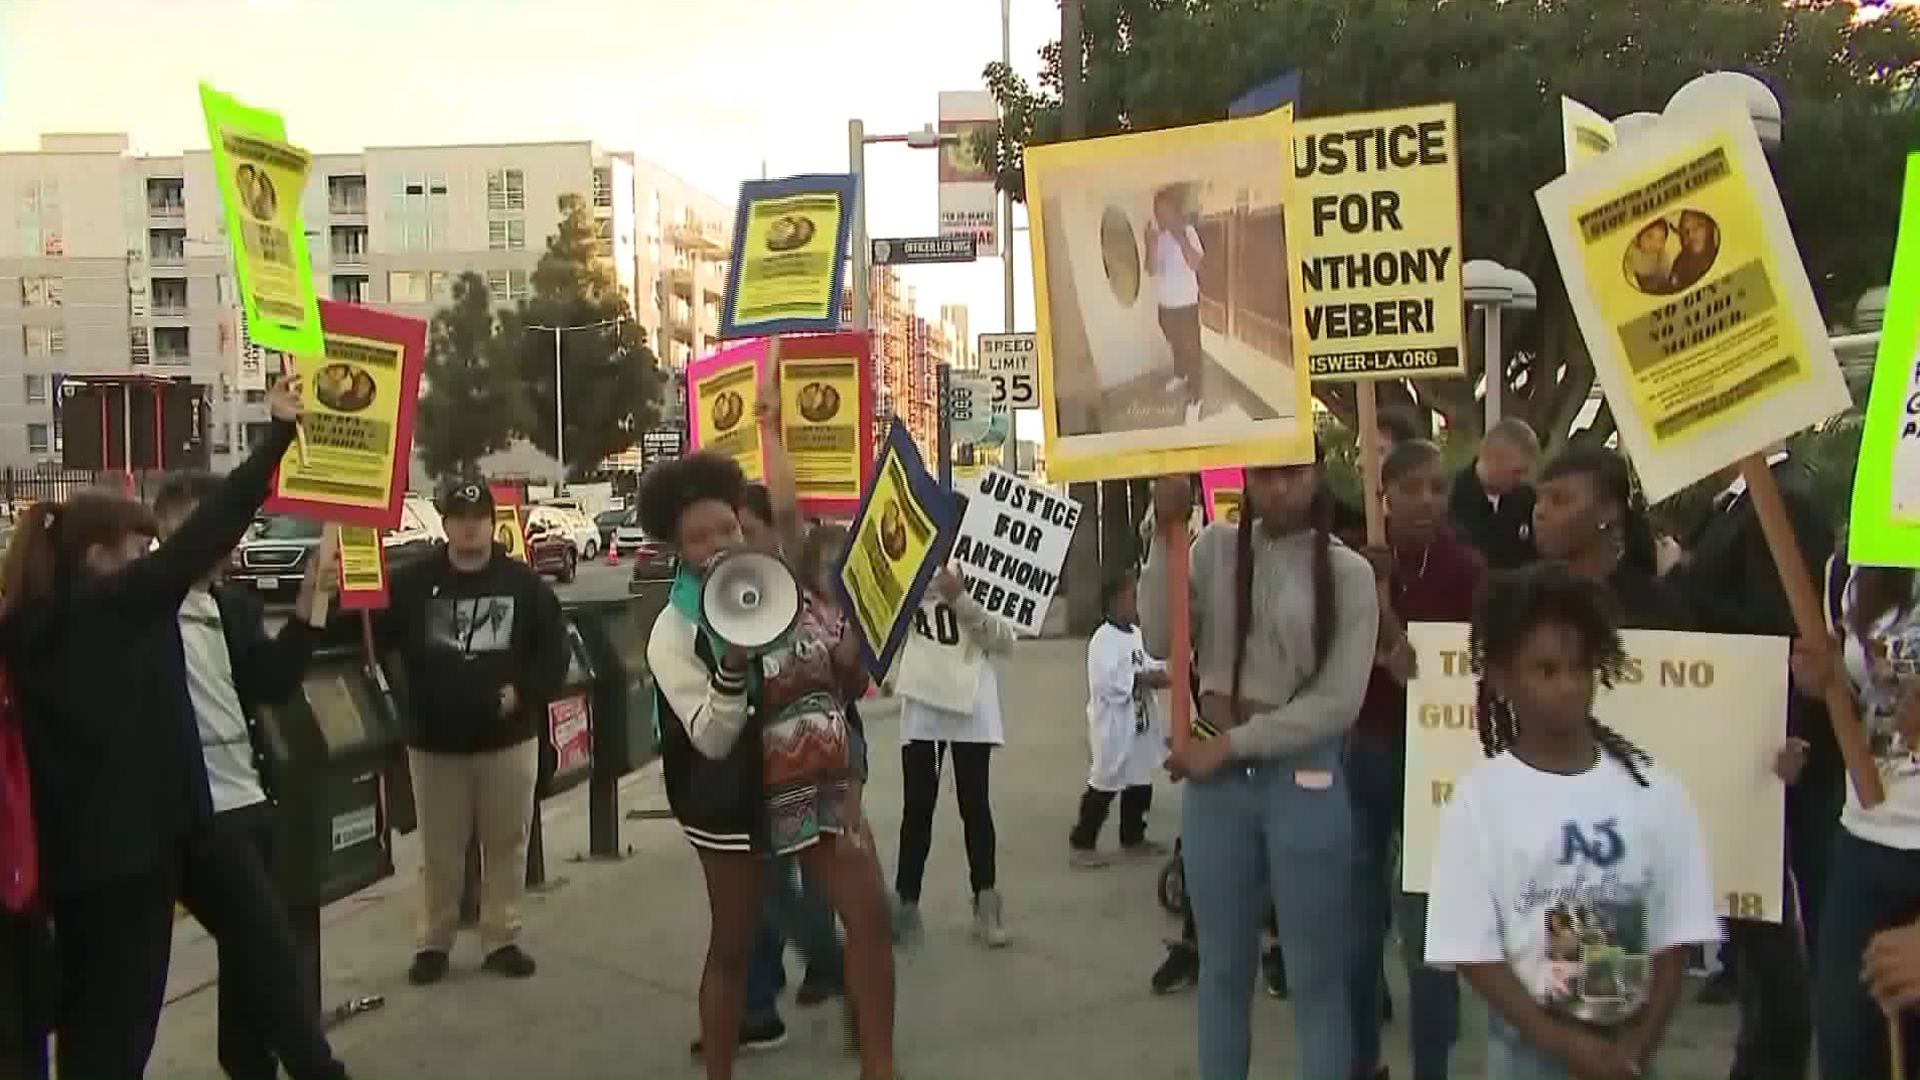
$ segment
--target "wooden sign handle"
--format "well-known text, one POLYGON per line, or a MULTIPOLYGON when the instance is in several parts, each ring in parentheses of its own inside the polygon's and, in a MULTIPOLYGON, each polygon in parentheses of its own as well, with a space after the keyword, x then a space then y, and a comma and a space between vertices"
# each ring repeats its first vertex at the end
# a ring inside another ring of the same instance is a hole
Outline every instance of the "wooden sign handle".
POLYGON ((1378 410, 1376 384, 1371 381, 1360 381, 1355 384, 1359 429, 1357 434, 1367 545, 1377 547, 1386 543, 1378 430, 1378 410))
POLYGON ((1891 1065, 1890 1074, 1896 1080, 1905 1080, 1907 1075, 1906 1066, 1906 1051, 1901 1016, 1897 1011, 1886 1014, 1891 1065))
POLYGON ((1177 521, 1159 522, 1167 562, 1166 601, 1171 639, 1169 661, 1171 716, 1170 742, 1176 752, 1185 748, 1191 738, 1193 701, 1191 687, 1192 642, 1189 603, 1190 543, 1186 518, 1177 521))
MULTIPOLYGON (((1759 453, 1743 457, 1739 464, 1801 637, 1822 643, 1829 638, 1821 605, 1771 469, 1759 453)), ((1825 699, 1833 733, 1862 808, 1871 808, 1884 801, 1884 793, 1852 695, 1837 681, 1826 690, 1825 699)))

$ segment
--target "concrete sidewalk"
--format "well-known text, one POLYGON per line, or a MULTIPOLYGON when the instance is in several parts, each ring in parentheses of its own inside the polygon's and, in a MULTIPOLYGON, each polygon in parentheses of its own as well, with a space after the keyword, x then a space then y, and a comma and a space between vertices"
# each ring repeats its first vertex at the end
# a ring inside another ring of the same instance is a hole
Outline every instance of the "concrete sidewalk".
MULTIPOLYGON (((1147 978, 1163 956, 1162 940, 1178 931, 1154 899, 1158 862, 1076 872, 1066 868, 1065 841, 1086 776, 1084 643, 1062 640, 1024 643, 1002 669, 1009 745, 994 761, 1000 875, 1013 946, 990 954, 969 939, 967 873, 952 796, 944 793, 923 900, 928 933, 917 949, 900 955, 897 1042, 903 1073, 923 1077, 1193 1077, 1195 997, 1155 998, 1147 978)), ((464 935, 448 982, 422 990, 404 981, 413 946, 415 844, 400 841, 400 876, 327 910, 323 935, 326 1005, 367 994, 386 995, 386 1007, 335 1029, 335 1046, 358 1077, 681 1077, 701 1074, 687 1047, 696 1030, 695 997, 707 934, 706 903, 696 860, 671 820, 622 820, 620 835, 632 854, 618 862, 577 862, 588 845, 584 787, 547 805, 545 826, 550 890, 529 899, 524 944, 542 965, 534 979, 513 983, 478 971, 478 943, 464 935)), ((216 1075, 212 943, 189 921, 176 936, 173 979, 151 1076, 199 1080, 216 1075)), ((792 1037, 784 1050, 740 1059, 741 1077, 854 1076, 857 1063, 842 1054, 837 1003, 805 1010, 783 1004, 792 1037)), ((1733 1011, 1687 1005, 1662 1056, 1662 1073, 1678 1076, 1724 1075, 1732 1038, 1733 1011)), ((890 875, 901 803, 895 710, 881 706, 868 713, 876 750, 867 801, 890 875)), ((1288 1006, 1259 994, 1255 1000, 1255 1076, 1285 1076, 1294 1064, 1288 1006)), ((1404 979, 1392 971, 1401 1018, 1387 1033, 1393 1074, 1407 1077, 1404 979)), ((1477 1076, 1483 1059, 1480 1017, 1470 1014, 1454 1074, 1477 1076)), ((1166 784, 1152 816, 1152 835, 1170 841, 1178 831, 1178 789, 1166 784)), ((662 803, 654 769, 631 778, 622 795, 623 811, 662 803)))

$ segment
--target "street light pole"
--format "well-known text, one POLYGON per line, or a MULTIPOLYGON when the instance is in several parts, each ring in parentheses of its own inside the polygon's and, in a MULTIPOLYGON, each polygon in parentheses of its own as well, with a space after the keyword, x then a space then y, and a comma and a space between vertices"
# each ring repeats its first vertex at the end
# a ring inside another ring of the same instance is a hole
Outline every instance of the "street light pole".
POLYGON ((867 205, 864 160, 865 135, 863 122, 857 118, 848 121, 849 169, 855 180, 855 199, 851 259, 852 295, 854 308, 852 321, 855 329, 863 333, 869 330, 869 271, 870 247, 867 234, 867 205))
POLYGON ((564 427, 562 359, 562 347, 561 336, 563 332, 618 327, 619 318, 594 323, 562 326, 558 325, 526 324, 525 329, 551 332, 553 336, 555 388, 554 416, 556 427, 555 455, 557 475, 555 488, 557 492, 566 486, 567 468, 564 453, 564 427))

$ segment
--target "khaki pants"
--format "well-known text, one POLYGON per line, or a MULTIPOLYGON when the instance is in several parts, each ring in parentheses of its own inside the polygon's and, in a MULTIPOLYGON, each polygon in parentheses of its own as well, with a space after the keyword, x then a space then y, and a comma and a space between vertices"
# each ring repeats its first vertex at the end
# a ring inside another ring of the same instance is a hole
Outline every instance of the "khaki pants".
POLYGON ((536 740, 530 739, 505 749, 477 754, 442 754, 409 749, 408 753, 423 849, 422 884, 423 906, 418 947, 423 951, 450 952, 455 939, 469 839, 477 831, 482 867, 479 930, 486 953, 515 942, 520 929, 520 906, 525 890, 525 869, 539 760, 536 740))

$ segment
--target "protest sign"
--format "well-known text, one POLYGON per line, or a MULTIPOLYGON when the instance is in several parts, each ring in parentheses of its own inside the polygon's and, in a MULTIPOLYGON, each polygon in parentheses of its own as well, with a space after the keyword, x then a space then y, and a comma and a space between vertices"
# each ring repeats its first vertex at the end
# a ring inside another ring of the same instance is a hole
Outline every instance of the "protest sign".
POLYGON ((1463 375, 1459 166, 1455 107, 1444 104, 1298 120, 1294 131, 1296 194, 1306 228, 1300 246, 1300 276, 1311 376, 1344 380, 1463 375))
POLYGON ((1847 550, 1852 562, 1878 566, 1920 566, 1920 175, 1920 153, 1908 158, 1892 279, 1865 418, 1852 495, 1847 550))
POLYGON ((758 482, 764 478, 764 456, 756 414, 764 364, 767 355, 766 342, 757 340, 731 346, 687 363, 688 404, 691 415, 688 450, 709 449, 736 459, 749 481, 758 482))
POLYGON ((368 610, 385 608, 389 600, 387 572, 383 546, 377 527, 349 525, 339 528, 340 607, 344 610, 368 610))
POLYGON ((1292 108, 1200 125, 1028 147, 1025 162, 1032 237, 1041 387, 1037 398, 1045 421, 1048 475, 1054 480, 1091 480, 1159 475, 1247 463, 1286 464, 1312 460, 1314 448, 1298 253, 1306 232, 1294 185, 1292 108))
POLYGON ((720 337, 733 338, 802 331, 836 331, 840 329, 844 269, 854 209, 855 179, 852 175, 824 174, 743 182, 736 211, 732 255, 721 315, 720 337))
POLYGON ((426 341, 427 323, 359 305, 325 300, 319 302, 323 348, 292 355, 292 366, 303 380, 302 443, 290 449, 279 465, 264 509, 270 513, 292 513, 327 521, 389 528, 399 525, 411 466, 412 441, 426 341))
MULTIPOLYGON (((1700 816, 1722 915, 1773 922, 1782 919, 1783 838, 1779 828, 1754 828, 1754 822, 1778 822, 1784 813, 1784 786, 1771 768, 1782 741, 1781 719, 1787 711, 1787 639, 1774 637, 1622 630, 1629 658, 1623 678, 1612 688, 1600 690, 1592 714, 1641 748, 1685 787, 1700 816)), ((1486 761, 1476 726, 1476 681, 1468 666, 1469 625, 1462 623, 1412 623, 1406 630, 1418 658, 1418 673, 1408 682, 1407 733, 1402 871, 1405 891, 1427 892, 1438 820, 1457 780, 1486 761)))
POLYGON ((1565 171, 1569 171, 1611 150, 1618 140, 1614 125, 1598 112, 1564 95, 1561 99, 1565 161, 1565 171))
POLYGON ((212 162, 249 333, 261 346, 295 354, 320 353, 323 333, 314 290, 309 251, 300 206, 311 161, 309 153, 286 142, 283 121, 272 111, 248 107, 202 83, 199 90, 209 133, 212 162))
POLYGON ((1205 521, 1238 524, 1244 497, 1244 469, 1211 469, 1201 472, 1202 497, 1201 508, 1205 521))
POLYGON ((1651 501, 1655 501, 1846 408, 1850 400, 1760 144, 1744 104, 1732 102, 1667 118, 1645 133, 1539 189, 1537 197, 1568 294, 1626 449, 1651 501))
POLYGON ((1060 574, 1080 511, 1080 504, 996 468, 984 469, 977 488, 969 494, 951 559, 962 568, 969 593, 989 613, 1023 635, 1038 636, 1060 580, 1060 574))
POLYGON ((524 524, 518 506, 505 502, 496 502, 493 513, 494 523, 494 540, 504 548, 509 556, 524 562, 530 562, 530 556, 526 545, 524 524))
POLYGON ((866 490, 834 574, 843 606, 861 633, 863 658, 875 678, 885 677, 935 569, 951 545, 956 522, 953 498, 927 471, 903 422, 896 417, 890 426, 875 475, 866 490))

